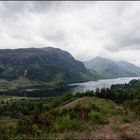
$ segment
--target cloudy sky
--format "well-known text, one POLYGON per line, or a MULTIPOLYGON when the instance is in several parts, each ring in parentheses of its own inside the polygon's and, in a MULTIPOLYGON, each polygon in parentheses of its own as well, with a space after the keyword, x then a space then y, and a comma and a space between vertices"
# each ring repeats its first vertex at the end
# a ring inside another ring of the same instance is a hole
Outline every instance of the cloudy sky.
POLYGON ((12 2, 4 2, 0 1, 0 49, 9 48, 41 47, 50 46, 56 47, 70 52, 76 59, 84 61, 93 58, 97 56, 108 58, 115 60, 125 60, 133 63, 140 66, 140 2, 130 2, 116 2, 115 1, 111 2, 104 1, 96 2, 79 2, 81 1, 73 2, 66 1, 44 2, 36 2, 38 1, 30 2, 12 2))

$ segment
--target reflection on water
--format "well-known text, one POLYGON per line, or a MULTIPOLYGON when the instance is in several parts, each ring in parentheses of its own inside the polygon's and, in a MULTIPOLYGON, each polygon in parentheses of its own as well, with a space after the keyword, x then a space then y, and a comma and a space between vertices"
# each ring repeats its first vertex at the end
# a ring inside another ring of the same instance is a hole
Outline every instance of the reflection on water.
POLYGON ((95 90, 97 88, 110 88, 111 85, 116 84, 122 84, 129 83, 129 81, 131 81, 133 79, 140 79, 140 77, 126 77, 128 78, 123 78, 107 79, 95 81, 91 81, 82 83, 75 83, 67 85, 71 88, 69 88, 70 91, 75 93, 76 92, 85 92, 87 90, 95 90))
MULTIPOLYGON (((127 77, 129 78, 124 78, 108 79, 100 80, 96 81, 92 81, 80 83, 77 83, 69 84, 67 88, 64 90, 47 91, 41 92, 43 91, 37 91, 30 93, 18 93, 12 92, 14 93, 7 93, 3 95, 9 96, 18 96, 35 97, 50 97, 61 96, 68 92, 71 93, 81 92, 85 92, 87 90, 95 90, 97 88, 111 88, 109 87, 113 84, 123 84, 128 83, 133 79, 140 79, 140 77, 127 77)), ((4 94, 0 94, 2 95, 4 94)))

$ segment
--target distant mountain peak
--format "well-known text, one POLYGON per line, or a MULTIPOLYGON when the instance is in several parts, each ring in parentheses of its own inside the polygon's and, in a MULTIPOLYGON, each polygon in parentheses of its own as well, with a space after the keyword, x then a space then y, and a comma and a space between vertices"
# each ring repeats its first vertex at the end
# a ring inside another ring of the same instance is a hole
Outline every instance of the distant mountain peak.
POLYGON ((113 61, 113 60, 109 58, 105 58, 98 56, 94 58, 91 60, 96 60, 94 59, 99 60, 109 61, 113 61))
POLYGON ((96 61, 94 60, 99 61, 114 61, 108 58, 104 58, 99 56, 97 56, 92 59, 85 61, 87 62, 92 61, 96 61))
POLYGON ((139 76, 140 76, 140 69, 137 65, 136 67, 135 65, 125 61, 116 61, 106 58, 98 57, 99 56, 95 57, 95 58, 85 62, 84 63, 87 69, 93 70, 96 71, 102 75, 103 75, 108 78, 124 77, 139 76))

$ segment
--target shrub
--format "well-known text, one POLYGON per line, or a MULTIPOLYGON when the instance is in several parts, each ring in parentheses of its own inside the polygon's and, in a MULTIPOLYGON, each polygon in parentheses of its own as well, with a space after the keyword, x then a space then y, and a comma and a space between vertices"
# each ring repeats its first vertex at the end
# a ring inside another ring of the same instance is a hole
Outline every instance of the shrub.
POLYGON ((29 118, 22 121, 19 121, 17 127, 18 133, 20 133, 25 134, 29 136, 30 135, 35 136, 41 133, 41 131, 51 132, 53 129, 53 123, 52 118, 49 114, 45 113, 42 113, 38 115, 36 114, 35 114, 30 117, 29 118))
POLYGON ((97 105, 93 104, 92 103, 91 107, 93 110, 98 112, 99 111, 100 111, 99 107, 97 105))
POLYGON ((98 124, 107 124, 108 122, 107 118, 104 116, 105 115, 100 112, 95 112, 93 109, 89 114, 89 118, 91 119, 93 123, 98 124))
POLYGON ((80 120, 75 119, 71 119, 69 114, 66 115, 62 117, 60 117, 55 120, 55 124, 54 129, 55 127, 54 131, 59 132, 61 132, 71 130, 76 130, 74 131, 79 130, 77 131, 81 130, 84 130, 85 128, 84 122, 83 124, 80 120))
POLYGON ((61 131, 70 129, 72 126, 72 120, 71 120, 69 115, 67 114, 68 115, 61 117, 63 118, 59 117, 60 118, 56 119, 55 124, 55 130, 57 131, 61 131))
POLYGON ((123 124, 124 123, 128 123, 132 122, 132 119, 128 116, 123 116, 122 119, 123 124))
POLYGON ((122 107, 116 106, 115 109, 115 114, 119 115, 123 115, 124 111, 122 107))
POLYGON ((6 128, 0 128, 0 139, 3 140, 11 139, 15 138, 17 132, 15 128, 13 127, 8 127, 6 128))

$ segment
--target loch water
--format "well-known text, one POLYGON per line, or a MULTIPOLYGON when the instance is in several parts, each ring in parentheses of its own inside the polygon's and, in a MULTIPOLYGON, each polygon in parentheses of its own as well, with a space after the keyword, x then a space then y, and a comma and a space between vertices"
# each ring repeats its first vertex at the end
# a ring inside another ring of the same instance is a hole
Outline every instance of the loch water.
POLYGON ((74 83, 68 84, 66 89, 62 90, 46 91, 42 92, 41 90, 41 92, 37 91, 39 92, 27 93, 8 93, 4 96, 19 96, 26 97, 24 96, 29 97, 40 97, 38 98, 46 97, 50 97, 61 96, 65 94, 66 93, 70 93, 75 94, 77 92, 84 92, 88 90, 94 90, 95 92, 96 88, 102 89, 100 88, 109 88, 112 86, 110 85, 119 84, 123 84, 127 83, 126 84, 130 82, 131 80, 136 79, 140 79, 140 77, 124 77, 126 78, 122 78, 108 79, 103 79, 95 81, 91 81, 78 83, 74 83))

